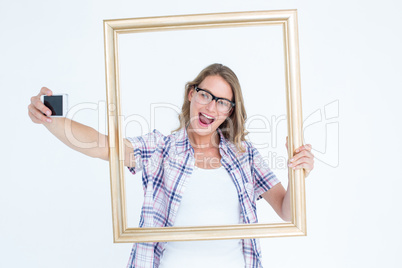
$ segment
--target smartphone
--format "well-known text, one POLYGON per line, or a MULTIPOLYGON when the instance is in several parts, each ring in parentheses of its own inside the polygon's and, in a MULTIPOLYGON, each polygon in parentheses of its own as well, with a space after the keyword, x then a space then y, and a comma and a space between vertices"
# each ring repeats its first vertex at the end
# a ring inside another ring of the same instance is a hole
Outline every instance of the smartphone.
POLYGON ((41 99, 45 106, 47 106, 51 111, 52 112, 51 117, 65 117, 68 110, 68 94, 57 94, 59 95, 55 95, 49 96, 43 95, 42 94, 41 99))

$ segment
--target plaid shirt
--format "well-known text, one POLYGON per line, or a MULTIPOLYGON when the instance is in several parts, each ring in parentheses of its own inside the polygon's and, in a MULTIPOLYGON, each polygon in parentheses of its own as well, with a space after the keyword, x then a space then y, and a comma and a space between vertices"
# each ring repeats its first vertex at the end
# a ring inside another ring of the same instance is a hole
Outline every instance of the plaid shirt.
MULTIPOLYGON (((144 202, 142 208, 140 220, 140 227, 169 227, 174 226, 174 222, 183 194, 187 180, 191 175, 195 165, 194 150, 190 144, 186 129, 182 129, 166 137, 156 130, 143 136, 128 139, 133 145, 136 166, 128 169, 134 174, 142 170, 142 178, 144 193, 144 202)), ((224 138, 219 127, 220 140, 219 149, 221 156, 221 163, 230 175, 237 190, 241 211, 241 223, 257 223, 256 200, 260 199, 262 194, 280 182, 269 168, 257 150, 250 142, 246 141, 242 144, 246 147, 246 152, 238 155, 235 145, 224 138)), ((150 243, 135 243, 133 247, 127 267, 144 268, 158 268, 166 242, 152 242, 150 243)), ((261 260, 261 251, 258 239, 243 239, 243 250, 246 268, 253 268, 262 267, 261 260)))

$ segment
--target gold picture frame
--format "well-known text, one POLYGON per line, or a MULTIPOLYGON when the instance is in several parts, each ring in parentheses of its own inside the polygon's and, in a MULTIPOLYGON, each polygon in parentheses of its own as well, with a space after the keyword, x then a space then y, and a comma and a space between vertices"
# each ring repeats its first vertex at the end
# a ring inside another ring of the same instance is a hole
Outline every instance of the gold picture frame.
POLYGON ((114 243, 177 241, 219 239, 239 239, 306 235, 306 220, 304 171, 289 169, 289 188, 291 192, 291 201, 292 221, 283 223, 267 223, 212 226, 182 227, 145 228, 131 228, 127 227, 124 172, 123 139, 121 124, 118 41, 120 35, 144 32, 234 27, 244 27, 262 25, 281 25, 283 30, 283 41, 285 53, 285 65, 288 141, 288 156, 292 158, 294 149, 303 144, 302 130, 303 126, 301 101, 297 14, 297 10, 281 10, 277 11, 262 11, 188 15, 126 19, 104 20, 104 28, 108 121, 109 151, 112 210, 114 243))

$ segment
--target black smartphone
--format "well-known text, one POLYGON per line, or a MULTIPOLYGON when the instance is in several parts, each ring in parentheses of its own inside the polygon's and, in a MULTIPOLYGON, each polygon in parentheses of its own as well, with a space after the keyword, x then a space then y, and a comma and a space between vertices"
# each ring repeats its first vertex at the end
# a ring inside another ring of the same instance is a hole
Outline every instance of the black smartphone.
POLYGON ((42 100, 42 101, 46 107, 47 106, 51 111, 52 112, 51 117, 65 117, 67 112, 67 104, 68 95, 66 94, 59 94, 57 95, 47 96, 45 95, 41 96, 42 100))

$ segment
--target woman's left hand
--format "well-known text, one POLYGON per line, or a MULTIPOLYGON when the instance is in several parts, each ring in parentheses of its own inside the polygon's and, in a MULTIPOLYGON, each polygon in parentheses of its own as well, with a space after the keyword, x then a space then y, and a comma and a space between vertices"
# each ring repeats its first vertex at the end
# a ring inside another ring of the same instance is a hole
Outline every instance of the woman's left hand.
MULTIPOLYGON (((288 166, 294 169, 299 169, 303 168, 305 171, 305 176, 306 178, 314 167, 314 156, 311 152, 312 147, 309 143, 305 145, 301 146, 294 151, 294 155, 293 156, 288 162, 288 166)), ((286 142, 286 148, 288 148, 287 143, 287 137, 286 142)))

